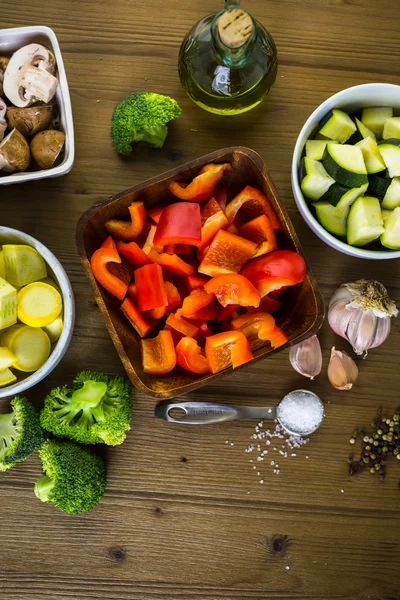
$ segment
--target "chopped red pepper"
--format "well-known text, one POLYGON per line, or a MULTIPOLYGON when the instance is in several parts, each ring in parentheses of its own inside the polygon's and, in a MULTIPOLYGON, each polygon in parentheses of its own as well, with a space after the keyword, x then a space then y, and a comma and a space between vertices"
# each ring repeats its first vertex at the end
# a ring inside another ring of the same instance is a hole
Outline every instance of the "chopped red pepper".
POLYGON ((147 215, 155 224, 159 224, 160 217, 166 205, 158 205, 147 210, 147 215))
POLYGON ((271 346, 275 349, 283 345, 288 342, 288 338, 285 334, 279 327, 275 325, 275 327, 269 339, 271 346))
POLYGON ((139 268, 135 272, 135 281, 138 300, 138 306, 141 311, 147 311, 156 308, 168 305, 168 300, 164 285, 162 271, 161 267, 157 264, 150 264, 139 268))
POLYGON ((271 314, 275 312, 282 306, 281 302, 272 297, 267 295, 267 296, 262 297, 261 300, 259 308, 268 313, 271 314))
POLYGON ((153 241, 156 250, 160 250, 168 244, 189 244, 197 246, 201 243, 201 223, 200 208, 197 203, 182 202, 178 202, 165 207, 161 215, 153 241))
MULTIPOLYGON (((108 263, 107 268, 110 273, 119 279, 128 286, 132 278, 133 270, 131 267, 123 257, 121 263, 113 262, 108 263)), ((117 246, 112 237, 108 236, 101 245, 100 248, 104 248, 112 250, 117 251, 117 246)))
POLYGON ((148 257, 146 253, 140 248, 136 242, 130 242, 126 243, 121 241, 116 242, 116 247, 119 253, 127 259, 129 263, 135 267, 143 266, 152 262, 148 257))
POLYGON ((166 321, 165 329, 170 330, 172 334, 175 343, 178 343, 181 338, 185 336, 196 338, 199 332, 198 327, 183 318, 171 313, 168 317, 166 321))
POLYGON ((164 249, 163 251, 168 254, 189 255, 193 255, 193 246, 192 246, 188 244, 168 244, 164 249))
POLYGON ((95 251, 92 256, 90 262, 93 275, 98 282, 104 288, 121 301, 124 299, 128 289, 128 285, 115 275, 110 272, 106 266, 110 263, 121 263, 121 258, 116 250, 112 248, 106 248, 102 247, 95 251))
POLYGON ((289 290, 289 286, 285 285, 271 292, 270 297, 276 300, 277 300, 280 298, 281 294, 285 292, 288 288, 289 290))
POLYGON ((128 287, 128 294, 130 298, 131 298, 135 305, 137 305, 137 290, 136 285, 135 283, 131 283, 128 287))
POLYGON ((238 273, 253 254, 257 246, 257 244, 221 229, 216 235, 210 245, 199 267, 199 272, 210 276, 231 273, 238 273))
POLYGON ((275 319, 269 314, 260 310, 255 311, 244 315, 232 320, 231 324, 233 329, 242 331, 246 337, 254 335, 260 339, 266 341, 271 339, 271 335, 275 326, 275 319))
MULTIPOLYGON (((218 313, 217 321, 226 321, 231 318, 231 317, 235 312, 240 305, 238 304, 230 304, 225 307, 221 307, 218 313)), ((129 294, 129 289, 128 292, 129 294)))
POLYGON ((212 373, 216 373, 228 367, 232 364, 233 369, 253 359, 253 356, 248 341, 244 334, 239 331, 227 331, 211 336, 206 339, 206 356, 212 373))
POLYGON ((247 186, 227 205, 225 213, 230 222, 236 222, 236 218, 239 217, 243 222, 247 222, 265 213, 270 220, 274 229, 281 229, 281 224, 279 219, 271 202, 262 192, 251 186, 247 186))
POLYGON ((106 229, 114 236, 118 239, 128 241, 134 240, 139 236, 143 229, 146 222, 146 213, 143 201, 135 201, 128 208, 131 220, 127 221, 113 219, 106 222, 105 225, 106 229))
POLYGON ((227 231, 236 235, 239 235, 239 231, 238 227, 242 224, 239 223, 238 225, 232 224, 227 228, 227 231))
POLYGON ((101 245, 100 248, 106 248, 110 249, 117 250, 116 244, 113 239, 112 236, 108 236, 101 245))
POLYGON ((201 320, 212 321, 216 319, 218 314, 219 307, 217 301, 213 300, 210 304, 198 310, 193 316, 190 320, 201 320))
POLYGON ((198 275, 192 275, 194 276, 190 276, 184 277, 184 284, 188 292, 189 293, 193 291, 195 289, 203 287, 205 283, 209 280, 209 278, 204 276, 198 275))
POLYGON ((222 210, 225 210, 227 202, 227 188, 225 187, 220 186, 219 188, 218 186, 214 192, 214 197, 217 202, 222 210))
POLYGON ((191 201, 200 202, 211 197, 216 187, 222 178, 224 171, 229 171, 233 169, 229 163, 225 163, 223 164, 209 164, 204 166, 200 171, 198 176, 193 179, 191 183, 187 184, 186 183, 172 182, 169 186, 169 190, 176 196, 181 199, 191 201))
POLYGON ((147 255, 154 249, 154 237, 156 232, 157 226, 155 225, 150 225, 148 233, 145 241, 142 247, 143 252, 147 255))
POLYGON ((170 331, 163 330, 154 338, 141 340, 141 346, 143 370, 147 373, 158 376, 163 375, 173 370, 176 365, 176 354, 173 339, 170 331))
POLYGON ((149 253, 149 258, 154 262, 158 264, 168 271, 174 274, 179 275, 194 275, 195 270, 193 266, 184 261, 176 255, 171 255, 164 253, 159 253, 152 249, 149 253))
POLYGON ((258 244, 257 248, 251 258, 255 258, 262 255, 277 249, 278 247, 274 229, 271 222, 267 216, 264 214, 256 218, 239 227, 239 235, 258 244))
POLYGON ((129 321, 139 335, 140 337, 144 337, 156 324, 156 322, 149 319, 144 316, 137 308, 130 298, 125 298, 125 299, 120 308, 123 313, 129 321))
POLYGON ((196 340, 190 337, 183 337, 176 347, 177 364, 186 370, 198 374, 205 374, 210 372, 210 371, 207 359, 201 354, 201 350, 196 340))
POLYGON ((184 298, 183 302, 182 307, 179 312, 179 314, 185 317, 190 318, 196 318, 195 316, 198 311, 206 306, 211 303, 214 299, 214 294, 208 294, 203 287, 194 289, 189 295, 184 298))
POLYGON ((203 226, 208 219, 215 214, 220 212, 221 208, 217 201, 216 201, 214 197, 212 197, 205 205, 202 209, 201 212, 201 225, 203 226))
POLYGON ((201 250, 205 249, 212 241, 221 229, 222 230, 229 228, 229 222, 222 210, 217 210, 219 211, 212 215, 206 220, 201 229, 201 241, 198 247, 201 250))
POLYGON ((187 319, 189 322, 196 326, 199 330, 198 335, 197 333, 196 338, 200 341, 205 339, 209 336, 214 334, 215 333, 210 324, 207 320, 201 319, 187 319))
MULTIPOLYGON (((153 319, 157 319, 158 320, 165 316, 166 313, 181 307, 182 305, 182 300, 178 290, 175 285, 168 281, 164 281, 164 287, 167 295, 168 303, 166 306, 153 309, 146 312, 146 316, 148 316, 153 319)), ((129 288, 128 293, 129 295, 129 288)))
POLYGON ((289 250, 278 250, 276 251, 251 261, 242 269, 241 274, 248 278, 258 290, 262 296, 266 295, 273 291, 285 286, 289 286, 301 283, 304 279, 306 272, 306 264, 303 258, 296 252, 289 250))
POLYGON ((220 304, 225 307, 231 304, 238 304, 241 306, 251 306, 258 307, 261 299, 259 292, 255 288, 250 281, 241 275, 237 274, 232 274, 228 275, 222 275, 215 277, 205 284, 204 288, 207 292, 216 296, 220 304))

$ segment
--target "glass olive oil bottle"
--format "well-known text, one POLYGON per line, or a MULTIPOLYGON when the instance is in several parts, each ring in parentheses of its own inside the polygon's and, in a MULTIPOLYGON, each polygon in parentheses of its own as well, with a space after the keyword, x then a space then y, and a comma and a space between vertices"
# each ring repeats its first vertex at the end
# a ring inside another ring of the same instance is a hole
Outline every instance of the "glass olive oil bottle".
POLYGON ((217 14, 205 17, 191 29, 182 42, 179 58, 179 73, 182 85, 192 100, 204 109, 217 114, 232 115, 243 113, 255 107, 263 100, 275 81, 278 63, 276 46, 268 31, 246 11, 240 8, 240 0, 225 0, 225 9, 217 14))

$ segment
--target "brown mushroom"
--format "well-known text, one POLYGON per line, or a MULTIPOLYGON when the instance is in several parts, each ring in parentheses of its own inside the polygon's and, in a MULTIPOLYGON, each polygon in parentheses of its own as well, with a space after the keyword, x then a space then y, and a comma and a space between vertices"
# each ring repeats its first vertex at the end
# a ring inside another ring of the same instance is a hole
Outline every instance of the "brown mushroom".
POLYGON ((47 130, 37 133, 31 141, 30 147, 34 161, 43 169, 47 169, 52 167, 60 153, 65 143, 65 135, 63 132, 56 130, 47 130))
POLYGON ((6 115, 7 107, 3 99, 1 97, 0 100, 0 142, 4 137, 5 131, 7 127, 6 115))
POLYGON ((58 80, 54 75, 56 67, 54 56, 51 51, 39 44, 35 43, 23 47, 16 51, 10 59, 5 72, 3 84, 4 93, 13 105, 21 108, 30 106, 38 101, 46 103, 50 102, 56 91, 58 84, 58 80))
POLYGON ((13 129, 0 143, 0 170, 8 172, 25 171, 30 163, 30 152, 29 145, 23 136, 17 129, 13 129))
POLYGON ((49 127, 51 123, 53 111, 53 104, 47 104, 47 105, 27 107, 23 108, 13 107, 8 107, 6 115, 8 125, 10 129, 15 128, 19 130, 25 137, 29 137, 49 127))
POLYGON ((4 95, 3 94, 3 83, 5 71, 7 66, 9 62, 9 57, 1 56, 0 57, 0 96, 4 95))

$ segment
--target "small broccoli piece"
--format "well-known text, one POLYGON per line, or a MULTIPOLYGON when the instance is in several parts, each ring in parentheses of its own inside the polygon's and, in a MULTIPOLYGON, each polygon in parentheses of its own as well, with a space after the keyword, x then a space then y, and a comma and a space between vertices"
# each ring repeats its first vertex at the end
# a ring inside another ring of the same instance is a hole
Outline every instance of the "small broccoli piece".
POLYGON ((4 471, 12 467, 17 463, 23 461, 42 445, 44 441, 44 433, 40 425, 39 413, 34 408, 25 398, 15 397, 11 402, 12 412, 5 414, 0 414, 0 471, 4 471))
POLYGON ((81 443, 88 444, 104 443, 112 446, 121 444, 125 440, 126 432, 130 430, 130 423, 132 411, 131 400, 131 387, 128 381, 120 377, 110 378, 101 373, 82 371, 77 375, 72 388, 66 386, 54 388, 45 399, 40 421, 43 428, 59 437, 66 437, 81 443))
POLYGON ((132 150, 131 144, 141 141, 146 142, 157 148, 162 148, 168 132, 167 123, 173 119, 179 117, 182 111, 175 100, 167 96, 151 92, 132 93, 115 107, 111 123, 111 137, 115 148, 118 153, 128 156, 132 150))
POLYGON ((89 448, 80 446, 72 442, 54 439, 45 441, 39 453, 45 475, 36 482, 34 490, 37 498, 43 502, 51 503, 62 511, 73 514, 90 511, 101 501, 106 485, 106 472, 103 460, 89 448))

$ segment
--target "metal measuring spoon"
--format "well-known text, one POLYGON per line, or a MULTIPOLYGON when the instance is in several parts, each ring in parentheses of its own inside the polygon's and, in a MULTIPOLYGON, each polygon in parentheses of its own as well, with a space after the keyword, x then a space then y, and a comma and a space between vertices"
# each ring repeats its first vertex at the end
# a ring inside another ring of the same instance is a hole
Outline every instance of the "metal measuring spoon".
POLYGON ((194 401, 167 403, 161 403, 155 407, 155 416, 159 418, 170 422, 195 425, 212 424, 241 419, 274 419, 278 420, 280 424, 289 434, 301 436, 309 435, 317 430, 320 426, 325 416, 323 404, 317 395, 307 390, 295 390, 283 398, 277 407, 255 407, 239 405, 232 405, 223 403, 194 401), (283 418, 285 405, 284 403, 288 401, 289 396, 294 399, 298 404, 299 410, 301 410, 301 404, 312 401, 320 416, 318 423, 308 431, 303 431, 295 430, 285 422, 283 418), (174 416, 171 412, 178 413, 174 416))

